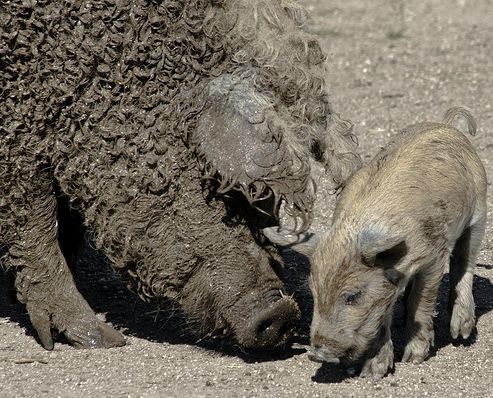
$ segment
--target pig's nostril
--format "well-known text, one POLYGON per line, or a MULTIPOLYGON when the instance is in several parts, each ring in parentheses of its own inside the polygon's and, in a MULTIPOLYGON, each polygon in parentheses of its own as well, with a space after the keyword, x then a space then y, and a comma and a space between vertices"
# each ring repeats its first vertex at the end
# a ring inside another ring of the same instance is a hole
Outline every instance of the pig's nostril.
POLYGON ((256 332, 258 336, 272 337, 281 338, 288 334, 291 330, 292 326, 290 322, 278 320, 270 319, 261 322, 257 328, 256 332))
POLYGON ((273 302, 266 308, 261 309, 256 315, 248 320, 247 324, 243 327, 237 335, 239 341, 244 347, 257 348, 272 346, 273 347, 285 342, 299 317, 299 310, 296 304, 292 299, 282 298, 273 302))
POLYGON ((283 322, 279 329, 278 335, 281 337, 285 336, 286 335, 291 332, 292 326, 293 326, 292 323, 288 322, 283 322))
POLYGON ((259 324, 256 331, 257 333, 257 335, 262 335, 270 331, 270 329, 272 329, 274 322, 273 320, 267 320, 259 324))
POLYGON ((261 318, 259 319, 256 327, 254 330, 256 341, 261 345, 267 345, 282 341, 288 336, 291 331, 294 324, 293 320, 291 316, 284 318, 283 313, 279 313, 279 308, 278 311, 271 310, 261 318))

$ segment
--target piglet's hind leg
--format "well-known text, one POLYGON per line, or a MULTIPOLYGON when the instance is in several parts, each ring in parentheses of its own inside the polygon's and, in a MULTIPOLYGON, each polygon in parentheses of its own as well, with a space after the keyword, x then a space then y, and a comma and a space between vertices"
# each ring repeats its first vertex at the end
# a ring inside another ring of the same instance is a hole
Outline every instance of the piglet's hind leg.
POLYGON ((484 234, 485 224, 485 220, 480 221, 466 229, 456 243, 450 261, 450 281, 449 304, 449 310, 451 314, 450 327, 450 331, 452 338, 457 339, 461 335, 465 340, 469 337, 475 325, 475 306, 472 292, 473 284, 473 280, 477 254, 484 234))

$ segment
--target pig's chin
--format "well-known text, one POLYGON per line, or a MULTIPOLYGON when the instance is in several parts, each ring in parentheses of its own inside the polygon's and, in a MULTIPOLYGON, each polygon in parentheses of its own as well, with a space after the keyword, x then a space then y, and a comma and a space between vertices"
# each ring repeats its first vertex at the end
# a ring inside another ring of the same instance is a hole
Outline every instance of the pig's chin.
POLYGON ((336 351, 332 346, 324 346, 320 347, 312 347, 308 354, 309 359, 315 362, 326 363, 339 364, 344 367, 348 367, 354 365, 359 359, 361 354, 358 355, 357 348, 353 346, 347 348, 343 348, 339 347, 336 351))
POLYGON ((328 337, 327 340, 334 343, 315 347, 312 346, 309 352, 308 358, 316 362, 321 362, 339 364, 343 367, 350 367, 361 363, 368 357, 368 353, 373 351, 370 344, 361 344, 361 339, 357 344, 345 345, 335 337, 328 337))
POLYGON ((366 344, 356 346, 352 346, 347 348, 342 352, 338 358, 340 360, 340 364, 344 367, 350 367, 356 365, 361 365, 366 360, 375 356, 381 346, 378 342, 372 342, 370 341, 366 344))

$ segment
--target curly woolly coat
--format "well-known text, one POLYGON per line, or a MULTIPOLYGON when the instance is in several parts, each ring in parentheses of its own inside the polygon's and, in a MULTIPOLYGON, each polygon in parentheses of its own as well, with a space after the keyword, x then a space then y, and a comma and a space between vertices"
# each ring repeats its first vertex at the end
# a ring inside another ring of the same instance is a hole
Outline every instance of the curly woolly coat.
MULTIPOLYGON (((278 202, 285 200, 291 213, 304 221, 300 229, 308 227, 315 191, 310 171, 310 156, 325 163, 337 183, 342 183, 359 163, 350 125, 331 111, 324 83, 324 56, 316 39, 301 29, 306 13, 296 2, 288 0, 213 0, 139 1, 119 0, 67 2, 32 0, 0 4, 0 241, 8 250, 3 262, 18 269, 29 267, 24 242, 27 233, 43 223, 43 214, 53 214, 53 205, 41 200, 56 184, 82 216, 97 245, 117 268, 127 268, 136 279, 140 295, 179 298, 190 276, 203 260, 214 257, 233 258, 249 227, 256 235, 257 206, 267 215, 267 225, 278 222, 278 202), (235 192, 241 192, 248 201, 244 203, 235 192), (253 223, 245 220, 253 213, 253 223), (233 225, 228 219, 240 220, 233 225)), ((22 297, 22 286, 31 284, 27 278, 16 283, 22 297)))

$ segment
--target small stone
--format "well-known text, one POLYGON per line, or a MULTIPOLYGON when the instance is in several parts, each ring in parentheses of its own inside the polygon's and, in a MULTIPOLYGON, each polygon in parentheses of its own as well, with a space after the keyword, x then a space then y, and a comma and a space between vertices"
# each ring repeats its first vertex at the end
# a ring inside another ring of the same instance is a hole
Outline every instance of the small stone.
POLYGON ((16 364, 27 364, 39 362, 38 363, 46 364, 48 363, 45 359, 41 358, 21 357, 23 358, 17 358, 13 360, 13 363, 16 364))

